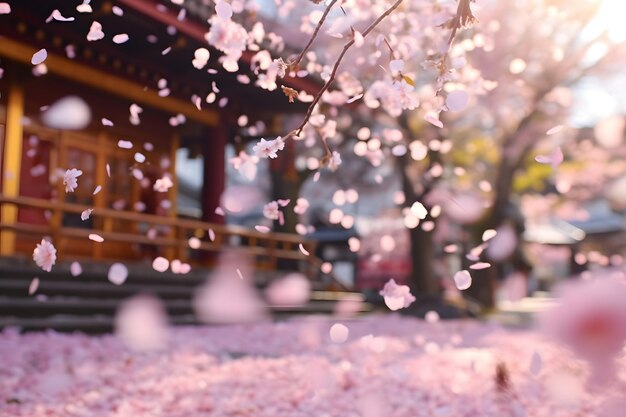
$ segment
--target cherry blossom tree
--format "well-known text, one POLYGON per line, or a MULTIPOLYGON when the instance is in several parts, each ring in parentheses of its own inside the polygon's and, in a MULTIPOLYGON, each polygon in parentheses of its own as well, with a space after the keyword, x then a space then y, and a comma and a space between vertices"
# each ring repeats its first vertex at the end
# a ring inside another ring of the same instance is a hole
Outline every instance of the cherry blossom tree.
MULTIPOLYGON (((289 17, 299 16, 307 44, 296 57, 270 59, 271 55, 267 50, 256 53, 258 86, 274 90, 283 78, 318 74, 325 84, 314 97, 282 85, 288 100, 309 102, 306 114, 296 127, 274 142, 258 142, 268 156, 273 157, 285 141, 292 140, 303 143, 305 148, 323 148, 319 166, 337 168, 337 147, 356 136, 368 144, 364 151, 355 145, 354 150, 377 166, 381 159, 396 156, 403 179, 404 211, 411 234, 411 256, 414 262, 412 287, 420 292, 433 293, 440 288, 431 263, 435 253, 433 228, 441 211, 446 222, 477 223, 477 237, 486 229, 497 229, 511 220, 511 199, 515 177, 525 165, 536 144, 552 129, 555 134, 567 115, 571 102, 571 88, 589 76, 615 71, 617 62, 624 58, 624 45, 613 42, 605 32, 593 33, 589 28, 599 7, 599 2, 567 2, 538 0, 524 3, 482 2, 470 9, 470 2, 461 0, 457 3, 421 1, 406 3, 375 2, 369 7, 361 7, 360 3, 331 1, 310 10, 292 11, 289 17), (423 201, 428 209, 426 215, 415 222, 410 208, 423 201), (481 22, 469 31, 459 31, 475 22, 474 11, 481 22), (483 154, 476 152, 477 141, 482 142, 483 154), (369 133, 358 135, 359 128, 366 126, 369 133), (348 111, 348 123, 340 121, 348 111), (481 200, 489 207, 480 211, 481 200)), ((491 278, 476 280, 471 290, 485 304, 491 304, 491 278)), ((279 3, 279 15, 293 8, 292 2, 279 3)), ((229 48, 216 47, 226 53, 224 67, 230 69, 229 48)), ((510 260, 510 252, 499 255, 510 260)))

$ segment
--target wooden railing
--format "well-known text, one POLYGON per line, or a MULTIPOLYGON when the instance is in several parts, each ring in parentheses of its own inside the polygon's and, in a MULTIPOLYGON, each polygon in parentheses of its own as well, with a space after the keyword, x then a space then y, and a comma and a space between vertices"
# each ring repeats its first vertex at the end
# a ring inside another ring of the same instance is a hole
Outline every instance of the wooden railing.
MULTIPOLYGON (((0 233, 12 232, 18 235, 51 236, 55 244, 64 239, 84 239, 85 245, 91 244, 91 259, 98 260, 107 259, 107 255, 102 249, 104 245, 111 242, 128 244, 143 245, 162 249, 164 256, 195 264, 203 264, 203 259, 190 255, 193 253, 218 252, 228 248, 236 248, 245 256, 249 256, 254 259, 257 268, 271 270, 276 270, 279 266, 279 260, 292 260, 305 267, 300 269, 311 279, 319 277, 322 261, 314 255, 316 245, 314 241, 308 240, 296 235, 284 233, 264 233, 242 227, 209 223, 196 220, 175 218, 106 208, 96 208, 92 213, 91 228, 64 226, 62 220, 65 215, 72 215, 80 219, 80 214, 91 207, 75 204, 28 197, 7 197, 0 193, 0 210, 9 205, 14 206, 19 210, 24 209, 48 211, 49 224, 35 224, 20 222, 9 224, 0 224, 0 233), (159 227, 169 229, 165 235, 151 237, 146 234, 145 230, 159 227), (197 248, 190 248, 188 239, 199 234, 205 235, 197 248), (104 243, 95 243, 88 240, 88 236, 93 233, 98 234, 104 239, 104 243), (214 235, 213 241, 207 238, 210 229, 214 235), (300 248, 300 244, 310 255, 306 255, 300 248)), ((331 274, 329 278, 336 289, 348 289, 331 274)))

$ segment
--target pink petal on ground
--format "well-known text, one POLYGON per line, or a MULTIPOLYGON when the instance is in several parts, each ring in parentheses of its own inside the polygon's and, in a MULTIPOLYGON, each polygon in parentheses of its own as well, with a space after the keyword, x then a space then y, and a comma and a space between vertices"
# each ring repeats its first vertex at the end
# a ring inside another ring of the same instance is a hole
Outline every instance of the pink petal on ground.
POLYGON ((104 238, 97 234, 89 234, 89 236, 88 236, 90 240, 100 243, 104 241, 104 238))
POLYGON ((535 376, 539 374, 542 368, 543 364, 542 358, 539 354, 539 353, 535 351, 532 356, 530 365, 529 369, 531 374, 535 376))
POLYGON ((28 293, 28 295, 33 295, 37 290, 39 286, 40 281, 38 277, 34 277, 31 282, 29 286, 28 293))
POLYGON ((34 65, 38 65, 42 63, 46 60, 47 56, 47 53, 46 49, 41 49, 32 56, 31 63, 34 65))
POLYGON ((467 270, 462 270, 457 272, 454 276, 454 281, 456 286, 459 290, 463 290, 467 289, 471 286, 472 282, 472 278, 470 274, 467 270))
POLYGON ((144 295, 138 295, 122 303, 119 310, 116 314, 115 321, 115 333, 130 349, 137 351, 149 351, 163 348, 167 342, 168 334, 168 329, 167 314, 160 300, 152 296, 144 295))
POLYGON ((128 269, 124 264, 120 263, 115 263, 111 265, 111 266, 108 272, 108 280, 112 283, 116 285, 122 285, 126 280, 128 276, 128 269))
POLYGON ((168 269, 169 265, 169 261, 166 258, 162 257, 158 257, 153 260, 152 264, 152 268, 158 272, 164 272, 168 269))
POLYGON ((332 342, 339 344, 343 343, 348 340, 349 335, 349 331, 348 327, 340 323, 336 323, 331 326, 329 331, 329 335, 332 342))

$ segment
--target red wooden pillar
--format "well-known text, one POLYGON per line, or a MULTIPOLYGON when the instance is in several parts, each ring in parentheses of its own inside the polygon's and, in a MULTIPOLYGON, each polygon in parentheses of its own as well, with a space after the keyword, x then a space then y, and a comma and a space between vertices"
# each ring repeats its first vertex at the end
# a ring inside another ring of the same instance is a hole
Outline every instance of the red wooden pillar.
POLYGON ((219 125, 209 130, 203 148, 204 167, 202 197, 202 217, 203 221, 224 224, 224 217, 215 213, 215 209, 220 205, 220 199, 225 187, 226 178, 225 165, 225 147, 228 141, 228 129, 226 125, 219 125))

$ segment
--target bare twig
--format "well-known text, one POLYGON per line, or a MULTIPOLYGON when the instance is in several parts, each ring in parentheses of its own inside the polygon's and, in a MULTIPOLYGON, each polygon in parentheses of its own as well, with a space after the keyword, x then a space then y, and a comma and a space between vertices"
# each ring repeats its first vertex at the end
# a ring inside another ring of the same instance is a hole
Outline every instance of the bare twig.
POLYGON ((445 25, 451 28, 451 33, 448 42, 448 44, 450 47, 458 30, 463 28, 468 27, 475 23, 477 19, 473 15, 470 6, 470 0, 459 0, 456 15, 445 25))
MULTIPOLYGON (((338 69, 346 53, 355 42, 354 38, 345 44, 338 58, 333 67, 331 74, 320 91, 316 95, 309 107, 303 121, 298 128, 286 135, 285 138, 293 136, 299 136, 303 129, 309 121, 315 107, 322 97, 323 93, 327 91, 334 80, 338 69)), ((404 0, 396 0, 396 2, 374 21, 370 25, 361 35, 365 38, 372 30, 398 7, 404 0)))
POLYGON ((297 67, 303 58, 306 53, 310 48, 312 44, 323 24, 325 20, 332 8, 337 2, 339 0, 332 0, 325 10, 314 31, 312 35, 307 44, 298 56, 291 64, 289 65, 293 67, 297 67))

